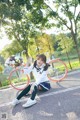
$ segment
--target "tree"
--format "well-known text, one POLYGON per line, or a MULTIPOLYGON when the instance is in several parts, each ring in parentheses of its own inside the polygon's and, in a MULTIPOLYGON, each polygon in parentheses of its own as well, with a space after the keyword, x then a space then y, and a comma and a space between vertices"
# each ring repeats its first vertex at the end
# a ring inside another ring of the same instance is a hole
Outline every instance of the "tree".
POLYGON ((1 51, 1 55, 3 55, 5 59, 11 56, 11 55, 15 55, 17 53, 23 52, 21 51, 23 50, 21 45, 15 40, 10 44, 5 46, 5 48, 1 51))
POLYGON ((58 40, 58 44, 62 50, 61 51, 62 53, 66 53, 66 54, 70 68, 71 70, 72 68, 70 61, 69 54, 69 53, 73 47, 73 42, 71 38, 69 38, 64 34, 60 34, 58 35, 57 35, 56 39, 58 40))
MULTIPOLYGON (((2 12, 2 16, 3 20, 10 22, 7 34, 10 36, 11 35, 14 40, 14 38, 20 43, 18 44, 22 45, 22 48, 26 50, 26 55, 28 58, 28 48, 30 37, 32 35, 30 35, 32 31, 30 30, 35 29, 35 31, 40 30, 42 31, 44 28, 54 26, 64 28, 64 25, 71 33, 73 41, 74 39, 75 47, 76 48, 78 55, 80 61, 79 48, 78 50, 77 36, 77 32, 79 17, 79 12, 77 15, 76 13, 78 5, 78 0, 63 0, 56 0, 56 2, 53 1, 52 5, 56 4, 55 5, 55 12, 54 10, 50 5, 49 3, 45 2, 42 0, 22 0, 5 0, 1 0, 1 4, 3 5, 4 3, 6 6, 7 16, 6 16, 5 12, 6 11, 2 12), (51 25, 48 21, 51 19, 58 21, 56 22, 55 22, 52 24, 51 25), (70 10, 72 9, 70 8, 74 8, 74 12, 70 10), (60 12, 63 13, 63 18, 60 13, 60 12), (70 25, 67 24, 69 23, 70 25), (6 18, 8 19, 5 19, 6 18)), ((38 53, 40 52, 39 47, 36 40, 36 36, 35 39, 34 38, 36 44, 38 53)))
POLYGON ((52 58, 51 57, 54 51, 53 44, 53 40, 51 36, 47 34, 43 33, 40 37, 37 38, 39 42, 39 46, 41 46, 41 50, 40 50, 42 54, 44 50, 44 53, 48 53, 50 55, 48 57, 52 58))
POLYGON ((76 49, 78 55, 79 61, 80 63, 80 54, 78 46, 77 38, 78 34, 77 32, 79 19, 80 19, 80 11, 77 10, 78 6, 79 8, 79 4, 78 0, 68 0, 70 1, 66 0, 62 1, 64 0, 56 0, 56 2, 53 1, 52 5, 53 4, 54 5, 55 3, 55 10, 56 8, 55 12, 54 10, 50 5, 49 3, 45 2, 45 4, 49 7, 50 15, 50 19, 51 17, 57 21, 57 27, 61 27, 63 30, 64 26, 71 32, 71 34, 72 38, 75 44, 73 45, 75 45, 75 49, 76 49))
MULTIPOLYGON (((17 40, 22 47, 24 51, 25 50, 26 51, 26 55, 27 59, 29 57, 28 52, 29 37, 31 32, 31 28, 32 29, 34 28, 35 30, 37 26, 38 29, 40 25, 42 23, 43 24, 45 23, 44 21, 47 19, 45 19, 43 20, 43 13, 42 14, 41 7, 42 9, 41 5, 44 6, 43 4, 43 0, 39 1, 40 0, 35 1, 37 0, 32 1, 32 2, 28 0, 27 1, 23 0, 24 1, 20 0, 5 0, 7 1, 2 0, 1 3, 2 5, 6 4, 4 5, 7 6, 8 11, 9 11, 7 16, 4 18, 3 19, 6 20, 5 18, 6 18, 9 20, 8 29, 7 26, 5 27, 7 34, 11 40, 17 40), (43 23, 42 22, 42 19, 43 21, 43 23)), ((4 17, 5 11, 2 14, 4 17)))
POLYGON ((38 32, 36 32, 34 31, 31 37, 32 37, 31 41, 30 39, 31 45, 29 45, 29 50, 32 55, 32 52, 30 51, 34 51, 34 57, 35 55, 35 54, 46 53, 44 54, 48 53, 48 57, 52 57, 50 56, 52 55, 54 51, 53 44, 54 43, 52 37, 51 36, 44 33, 42 34, 38 32))
POLYGON ((25 50, 26 55, 27 59, 29 55, 28 54, 28 45, 29 41, 28 37, 29 33, 29 29, 27 28, 28 24, 22 21, 14 23, 11 23, 14 25, 10 26, 12 27, 7 30, 7 35, 8 33, 9 39, 10 39, 14 41, 14 39, 17 43, 18 41, 18 45, 19 43, 22 48, 22 50, 25 50))

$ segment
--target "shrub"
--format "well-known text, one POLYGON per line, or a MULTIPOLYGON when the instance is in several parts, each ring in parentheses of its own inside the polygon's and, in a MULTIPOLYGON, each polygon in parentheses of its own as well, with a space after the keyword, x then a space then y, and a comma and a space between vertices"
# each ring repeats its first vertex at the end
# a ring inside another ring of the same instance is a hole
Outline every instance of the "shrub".
POLYGON ((1 65, 0 65, 0 72, 1 74, 3 70, 3 66, 1 65))

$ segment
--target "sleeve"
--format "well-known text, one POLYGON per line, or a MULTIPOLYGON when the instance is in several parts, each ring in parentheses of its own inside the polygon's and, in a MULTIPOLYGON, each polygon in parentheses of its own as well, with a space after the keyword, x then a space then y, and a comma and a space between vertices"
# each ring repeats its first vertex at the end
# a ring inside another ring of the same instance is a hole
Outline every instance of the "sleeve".
POLYGON ((38 78, 35 83, 36 86, 40 84, 41 83, 44 78, 45 80, 45 78, 47 74, 45 70, 38 78))
POLYGON ((23 68, 24 74, 30 74, 30 71, 31 73, 33 69, 33 65, 32 65, 28 67, 26 66, 23 68))

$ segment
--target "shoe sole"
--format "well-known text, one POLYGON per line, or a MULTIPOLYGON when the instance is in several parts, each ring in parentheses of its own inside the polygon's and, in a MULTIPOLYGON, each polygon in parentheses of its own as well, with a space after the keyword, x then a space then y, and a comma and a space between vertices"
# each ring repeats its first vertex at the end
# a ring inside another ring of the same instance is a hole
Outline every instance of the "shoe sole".
POLYGON ((37 104, 37 102, 31 105, 25 106, 22 107, 24 108, 28 108, 36 104, 37 104))
POLYGON ((12 106, 15 106, 19 104, 20 102, 16 104, 12 104, 12 106))

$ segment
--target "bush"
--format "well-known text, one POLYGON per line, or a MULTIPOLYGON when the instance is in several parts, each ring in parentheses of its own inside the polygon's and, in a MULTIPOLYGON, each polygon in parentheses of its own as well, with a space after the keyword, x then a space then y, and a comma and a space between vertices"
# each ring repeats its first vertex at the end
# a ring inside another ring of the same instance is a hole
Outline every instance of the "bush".
POLYGON ((3 70, 3 66, 1 65, 0 65, 0 72, 1 74, 3 70))
POLYGON ((6 80, 2 82, 2 86, 8 86, 9 85, 9 81, 7 80, 6 80))
POLYGON ((4 65, 3 64, 5 63, 4 56, 3 58, 0 54, 0 64, 4 65))

